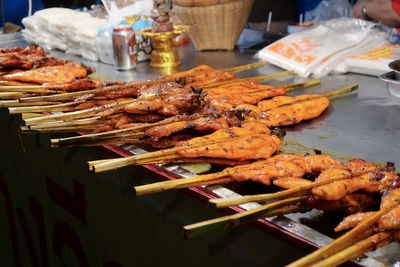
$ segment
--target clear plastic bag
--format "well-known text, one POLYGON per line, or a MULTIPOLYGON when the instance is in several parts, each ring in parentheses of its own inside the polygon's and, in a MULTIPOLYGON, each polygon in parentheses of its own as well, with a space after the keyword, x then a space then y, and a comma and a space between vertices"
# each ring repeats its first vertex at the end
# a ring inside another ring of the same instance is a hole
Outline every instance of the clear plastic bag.
POLYGON ((353 17, 352 11, 352 7, 348 0, 323 0, 315 9, 305 12, 305 21, 312 21, 317 22, 337 18, 346 17, 350 18, 353 17))

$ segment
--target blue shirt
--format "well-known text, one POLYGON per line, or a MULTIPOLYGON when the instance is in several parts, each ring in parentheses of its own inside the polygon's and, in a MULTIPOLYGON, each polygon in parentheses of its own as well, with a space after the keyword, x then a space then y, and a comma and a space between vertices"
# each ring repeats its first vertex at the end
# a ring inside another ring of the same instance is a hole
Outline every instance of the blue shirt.
MULTIPOLYGON (((23 18, 28 16, 29 8, 29 1, 27 0, 3 0, 4 12, 5 22, 9 22, 22 26, 21 22, 23 18)), ((31 0, 32 2, 32 13, 33 15, 35 11, 45 8, 44 7, 42 0, 31 0)), ((0 13, 0 27, 3 27, 2 19, 0 13)))

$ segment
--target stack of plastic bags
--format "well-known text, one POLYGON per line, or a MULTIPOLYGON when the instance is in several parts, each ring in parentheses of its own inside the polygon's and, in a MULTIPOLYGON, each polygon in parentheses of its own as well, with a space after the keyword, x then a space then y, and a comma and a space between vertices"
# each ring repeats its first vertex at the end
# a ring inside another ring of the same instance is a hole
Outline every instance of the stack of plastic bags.
POLYGON ((38 11, 32 16, 24 18, 22 22, 25 27, 22 34, 27 41, 41 46, 48 50, 59 49, 75 55, 79 55, 89 60, 97 61, 99 58, 99 54, 96 48, 96 34, 99 27, 107 24, 107 20, 93 17, 88 13, 65 8, 50 8, 38 11))
POLYGON ((379 76, 392 70, 389 67, 389 63, 400 58, 400 45, 385 45, 380 47, 379 47, 350 57, 341 62, 335 69, 336 72, 341 73, 346 73, 348 72, 379 76))
POLYGON ((379 47, 386 44, 384 33, 373 30, 374 24, 363 20, 343 18, 323 22, 309 29, 289 35, 269 45, 258 52, 257 56, 274 64, 288 70, 292 70, 299 75, 306 77, 311 75, 318 77, 325 76, 335 69, 342 61, 351 56, 379 47))

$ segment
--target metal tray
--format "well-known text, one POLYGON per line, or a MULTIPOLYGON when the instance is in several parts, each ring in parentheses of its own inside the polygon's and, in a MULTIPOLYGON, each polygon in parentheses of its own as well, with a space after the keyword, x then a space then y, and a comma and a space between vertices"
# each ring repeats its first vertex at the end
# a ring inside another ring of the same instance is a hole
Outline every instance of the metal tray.
POLYGON ((400 78, 400 74, 394 71, 392 71, 381 75, 379 78, 384 81, 386 82, 387 89, 389 93, 393 96, 398 97, 400 98, 400 78), (399 75, 399 77, 397 77, 398 75, 399 75))

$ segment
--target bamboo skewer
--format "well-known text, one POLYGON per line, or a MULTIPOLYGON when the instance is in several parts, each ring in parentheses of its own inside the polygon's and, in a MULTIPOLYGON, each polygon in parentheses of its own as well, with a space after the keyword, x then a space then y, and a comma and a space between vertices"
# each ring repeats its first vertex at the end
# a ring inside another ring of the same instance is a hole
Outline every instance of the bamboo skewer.
MULTIPOLYGON (((256 208, 232 215, 226 216, 197 223, 189 225, 183 227, 185 237, 190 238, 198 236, 207 233, 211 231, 220 230, 226 230, 248 221, 267 217, 275 216, 281 213, 286 210, 279 210, 279 208, 286 207, 293 204, 296 204, 307 199, 309 196, 302 196, 300 197, 296 197, 283 200, 265 205, 256 208)), ((293 212, 293 209, 289 208, 288 212, 293 212)), ((296 211, 299 207, 295 207, 296 211)))
POLYGON ((32 106, 28 107, 26 106, 9 108, 9 113, 12 114, 24 113, 41 112, 47 112, 68 111, 75 111, 75 108, 70 106, 78 105, 85 102, 84 100, 80 101, 70 102, 65 103, 57 104, 42 106, 32 106))
POLYGON ((287 92, 288 92, 292 91, 309 87, 320 84, 321 83, 321 79, 320 78, 316 78, 316 79, 309 80, 304 82, 295 83, 284 86, 286 91, 287 92))
MULTIPOLYGON (((103 140, 92 140, 88 142, 87 141, 83 144, 86 146, 95 146, 108 145, 112 145, 128 143, 135 143, 139 142, 141 137, 142 138, 148 136, 147 134, 143 133, 133 133, 128 136, 120 136, 107 139, 103 140)), ((59 139, 52 139, 50 145, 52 148, 60 146, 59 141, 59 139)), ((52 129, 54 128, 47 128, 49 129, 45 129, 41 130, 41 132, 56 131, 57 129, 58 128, 52 129)), ((94 126, 93 130, 97 129, 94 126)), ((64 143, 62 146, 65 146, 64 143)), ((78 127, 80 126, 76 126, 74 127, 78 127)), ((89 127, 91 126, 87 126, 85 127, 89 127)), ((72 127, 74 126, 69 126, 72 127)))
MULTIPOLYGON (((0 101, 0 107, 8 107, 6 108, 13 107, 30 106, 32 106, 32 104, 37 105, 39 104, 37 103, 21 103, 17 100, 4 100, 0 101)), ((43 102, 40 104, 44 105, 48 105, 50 103, 48 102, 43 102)))
POLYGON ((41 113, 23 113, 21 116, 23 121, 24 120, 30 118, 42 116, 47 116, 47 114, 41 113))
POLYGON ((0 99, 9 100, 16 100, 22 97, 27 96, 29 95, 18 92, 0 92, 0 99))
POLYGON ((36 85, 35 87, 37 88, 31 88, 34 86, 0 86, 0 92, 12 92, 31 93, 50 93, 54 94, 57 93, 65 93, 65 91, 55 90, 48 89, 40 86, 38 89, 36 85))
POLYGON ((228 72, 235 73, 239 72, 256 68, 269 64, 269 62, 267 61, 261 61, 253 63, 252 63, 240 66, 234 67, 225 68, 218 71, 224 72, 228 72))
POLYGON ((133 188, 136 196, 164 191, 172 189, 176 189, 185 188, 204 185, 220 183, 221 182, 228 182, 232 180, 226 177, 226 174, 222 173, 213 173, 211 174, 207 174, 193 177, 189 178, 185 178, 160 182, 156 183, 149 184, 147 185, 137 186, 133 188))
POLYGON ((67 113, 59 114, 52 114, 45 117, 34 118, 25 120, 26 125, 35 125, 40 124, 57 121, 63 120, 67 120, 87 118, 93 116, 94 116, 99 112, 108 108, 120 108, 124 106, 133 102, 133 100, 124 100, 126 101, 116 102, 112 103, 83 110, 80 110, 67 113))
POLYGON ((286 198, 287 197, 291 197, 307 193, 315 187, 342 180, 346 179, 350 179, 367 173, 371 171, 378 170, 386 165, 380 165, 375 167, 366 168, 360 171, 355 172, 350 175, 337 175, 328 179, 317 181, 310 184, 304 185, 289 189, 280 191, 275 193, 262 194, 254 195, 243 196, 225 199, 209 199, 210 204, 218 208, 222 208, 230 206, 238 205, 250 202, 256 202, 267 201, 286 198))
POLYGON ((366 239, 331 256, 315 264, 311 265, 313 267, 322 267, 329 266, 334 267, 339 265, 347 261, 358 257, 367 252, 374 250, 387 244, 392 241, 392 233, 388 231, 384 231, 373 235, 366 239))
POLYGON ((20 132, 25 134, 34 133, 39 133, 37 132, 44 133, 58 133, 62 132, 81 131, 93 131, 97 129, 97 127, 101 126, 103 124, 98 124, 100 125, 90 125, 84 126, 86 125, 80 126, 66 126, 55 128, 33 129, 29 127, 25 126, 21 126, 20 128, 20 132))
MULTIPOLYGON (((21 90, 40 89, 60 89, 65 88, 69 85, 65 84, 54 84, 52 85, 4 85, 0 86, 0 91, 6 91, 10 90, 15 91, 21 90)), ((25 91, 20 91, 23 92, 25 91)), ((36 91, 31 91, 34 92, 36 91)))
POLYGON ((187 117, 183 117, 171 120, 167 122, 162 122, 164 121, 159 122, 151 123, 144 125, 127 128, 115 130, 99 133, 89 134, 82 136, 77 136, 65 138, 57 139, 52 139, 51 141, 58 145, 65 146, 78 145, 84 145, 86 142, 91 143, 95 140, 100 140, 118 137, 121 134, 127 135, 130 133, 134 133, 139 131, 137 130, 142 130, 153 127, 181 121, 186 121, 199 118, 201 115, 193 115, 188 119, 187 117))
POLYGON ((56 95, 42 96, 38 96, 23 98, 20 99, 20 102, 28 103, 29 102, 53 101, 64 101, 68 100, 72 101, 86 95, 90 95, 91 96, 100 93, 109 92, 137 87, 138 86, 150 85, 160 83, 160 81, 156 80, 154 81, 148 81, 132 83, 127 84, 123 85, 113 85, 100 88, 96 89, 77 91, 79 92, 69 92, 56 95))
POLYGON ((394 203, 391 205, 389 205, 383 208, 367 219, 363 221, 358 225, 354 228, 345 234, 334 241, 325 246, 302 258, 286 266, 288 267, 307 267, 320 261, 344 249, 345 247, 350 246, 355 243, 372 234, 374 230, 372 226, 380 219, 380 217, 398 205, 398 203, 394 203))
POLYGON ((252 134, 244 134, 246 135, 231 136, 210 141, 208 140, 191 145, 175 147, 167 149, 142 154, 123 158, 109 159, 93 161, 88 161, 89 169, 95 172, 100 172, 117 169, 123 167, 134 164, 136 165, 149 164, 154 162, 152 161, 158 161, 159 156, 160 158, 168 156, 168 158, 176 158, 179 156, 176 154, 179 150, 183 150, 189 148, 193 148, 202 146, 207 145, 219 143, 226 141, 230 141, 254 135, 252 134), (175 157, 170 157, 170 155, 175 155, 175 157))

